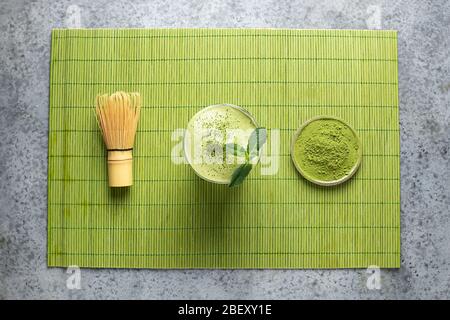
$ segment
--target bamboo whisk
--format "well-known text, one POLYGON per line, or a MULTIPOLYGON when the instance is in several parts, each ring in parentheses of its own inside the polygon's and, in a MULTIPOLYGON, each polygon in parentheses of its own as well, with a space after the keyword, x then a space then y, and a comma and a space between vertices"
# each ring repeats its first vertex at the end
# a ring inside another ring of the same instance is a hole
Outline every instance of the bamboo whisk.
POLYGON ((133 182, 132 173, 132 153, 136 131, 140 114, 141 102, 139 93, 116 92, 110 96, 106 94, 96 96, 96 116, 108 153, 108 165, 109 187, 118 187, 131 186, 133 182))

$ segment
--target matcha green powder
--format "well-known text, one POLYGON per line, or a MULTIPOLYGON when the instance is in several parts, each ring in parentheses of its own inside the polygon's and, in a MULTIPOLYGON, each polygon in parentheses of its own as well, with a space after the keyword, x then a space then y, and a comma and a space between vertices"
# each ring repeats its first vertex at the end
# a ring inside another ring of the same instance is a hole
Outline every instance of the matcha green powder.
POLYGON ((350 127, 338 120, 329 118, 331 119, 317 119, 305 126, 295 141, 294 150, 294 160, 308 178, 323 181, 331 181, 340 179, 349 174, 357 162, 359 157, 360 151, 359 140, 350 127))

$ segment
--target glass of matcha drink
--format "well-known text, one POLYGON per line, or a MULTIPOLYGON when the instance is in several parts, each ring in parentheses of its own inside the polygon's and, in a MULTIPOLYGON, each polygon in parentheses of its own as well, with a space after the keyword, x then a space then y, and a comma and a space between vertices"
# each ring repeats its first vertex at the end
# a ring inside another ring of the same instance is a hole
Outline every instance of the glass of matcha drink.
MULTIPOLYGON (((219 104, 206 107, 201 110, 192 117, 188 124, 184 139, 184 150, 186 159, 198 176, 207 181, 219 184, 226 184, 230 185, 234 173, 242 167, 245 162, 251 161, 255 165, 259 159, 259 148, 256 155, 251 156, 247 153, 250 138, 258 127, 257 123, 253 116, 247 111, 241 107, 229 104, 219 104)), ((250 164, 248 171, 252 170, 250 164)))

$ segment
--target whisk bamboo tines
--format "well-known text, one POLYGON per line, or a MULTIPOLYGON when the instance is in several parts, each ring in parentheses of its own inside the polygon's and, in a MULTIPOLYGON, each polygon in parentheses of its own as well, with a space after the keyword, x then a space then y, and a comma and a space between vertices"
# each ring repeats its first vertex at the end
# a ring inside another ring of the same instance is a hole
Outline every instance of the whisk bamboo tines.
POLYGON ((133 181, 132 176, 132 153, 136 131, 140 114, 141 102, 139 93, 116 92, 110 96, 106 94, 97 96, 96 101, 96 116, 108 153, 108 165, 109 187, 118 187, 131 186, 133 181))

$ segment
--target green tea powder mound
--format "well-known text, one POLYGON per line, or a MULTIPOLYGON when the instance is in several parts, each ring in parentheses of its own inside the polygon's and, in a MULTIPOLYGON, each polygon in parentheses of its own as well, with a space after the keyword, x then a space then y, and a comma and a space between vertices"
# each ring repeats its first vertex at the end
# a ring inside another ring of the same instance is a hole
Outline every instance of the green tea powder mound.
POLYGON ((332 181, 340 179, 348 175, 358 161, 360 151, 359 148, 358 138, 352 129, 344 123, 336 119, 326 118, 312 121, 303 128, 295 141, 294 150, 294 159, 301 168, 304 175, 314 180, 327 181, 332 181))

